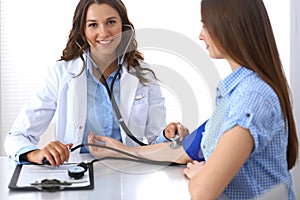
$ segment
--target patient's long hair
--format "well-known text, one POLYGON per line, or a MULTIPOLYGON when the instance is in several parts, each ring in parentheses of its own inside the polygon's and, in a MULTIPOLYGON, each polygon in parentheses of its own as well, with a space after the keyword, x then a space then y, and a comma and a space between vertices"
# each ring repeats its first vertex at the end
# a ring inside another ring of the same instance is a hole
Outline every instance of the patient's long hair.
POLYGON ((201 5, 201 13, 202 21, 212 39, 217 47, 225 52, 225 54, 239 64, 255 72, 266 82, 271 86, 278 96, 283 114, 284 119, 287 119, 288 135, 287 159, 288 165, 289 170, 295 165, 298 154, 298 140, 292 110, 289 87, 283 70, 272 28, 266 9, 262 0, 202 0, 201 5))

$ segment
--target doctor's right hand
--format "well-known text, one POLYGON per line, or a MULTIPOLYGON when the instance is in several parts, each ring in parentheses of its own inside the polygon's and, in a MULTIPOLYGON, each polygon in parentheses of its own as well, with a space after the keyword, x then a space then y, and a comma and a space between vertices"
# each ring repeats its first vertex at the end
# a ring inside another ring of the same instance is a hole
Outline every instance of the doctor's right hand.
POLYGON ((61 142, 57 141, 53 141, 44 147, 44 148, 30 152, 27 155, 27 159, 29 162, 33 162, 39 164, 43 164, 43 160, 46 159, 47 159, 52 166, 58 166, 62 164, 69 159, 69 148, 71 148, 73 144, 62 144, 61 142))

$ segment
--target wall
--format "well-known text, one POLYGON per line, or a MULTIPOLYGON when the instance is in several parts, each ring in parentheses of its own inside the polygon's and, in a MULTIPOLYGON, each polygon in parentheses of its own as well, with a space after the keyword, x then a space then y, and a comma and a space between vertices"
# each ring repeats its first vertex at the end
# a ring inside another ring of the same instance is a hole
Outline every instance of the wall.
MULTIPOLYGON (((300 142, 300 77, 299 79, 300 73, 300 18, 300 4, 299 0, 291 0, 291 88, 293 96, 294 112, 299 144, 300 142)), ((300 162, 299 160, 300 156, 298 156, 298 162, 296 166, 292 171, 295 191, 296 193, 296 199, 300 199, 300 162)))

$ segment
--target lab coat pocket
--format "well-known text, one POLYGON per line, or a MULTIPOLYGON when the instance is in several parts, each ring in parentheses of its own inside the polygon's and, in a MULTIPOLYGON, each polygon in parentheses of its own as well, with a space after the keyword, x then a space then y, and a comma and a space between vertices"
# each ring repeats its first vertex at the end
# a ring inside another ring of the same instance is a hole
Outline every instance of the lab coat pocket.
POLYGON ((147 101, 143 100, 144 101, 137 101, 135 100, 132 108, 131 115, 129 122, 130 126, 135 130, 139 130, 134 134, 140 135, 142 136, 144 132, 145 127, 147 122, 148 110, 148 105, 147 101))
POLYGON ((141 94, 138 95, 137 94, 134 98, 134 102, 133 105, 145 104, 147 100, 147 97, 145 95, 141 94))

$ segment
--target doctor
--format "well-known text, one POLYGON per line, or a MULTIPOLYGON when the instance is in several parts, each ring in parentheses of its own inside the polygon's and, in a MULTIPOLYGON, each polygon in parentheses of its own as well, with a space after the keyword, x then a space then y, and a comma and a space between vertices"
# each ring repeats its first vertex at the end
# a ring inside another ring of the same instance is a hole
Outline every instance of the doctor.
MULTIPOLYGON (((154 73, 143 60, 143 56, 137 49, 137 43, 134 36, 133 26, 128 18, 126 8, 120 0, 81 0, 78 4, 74 14, 72 28, 69 35, 69 39, 59 61, 53 66, 49 68, 45 81, 32 100, 23 107, 5 140, 5 152, 19 163, 30 162, 41 164, 44 158, 48 159, 51 165, 60 165, 69 158, 68 148, 75 144, 86 143, 89 132, 114 138, 129 146, 137 145, 137 143, 130 139, 119 125, 106 89, 104 85, 105 81, 110 86, 115 75, 116 77, 113 87, 113 94, 123 119, 129 129, 138 140, 151 144, 168 141, 163 132, 165 125, 166 111, 164 105, 164 99, 154 73), (51 142, 42 149, 36 147, 41 136, 47 128, 55 116, 55 141, 51 142), (121 71, 117 70, 118 64, 122 64, 121 71), (127 46, 128 50, 123 47, 127 46)), ((81 154, 89 151, 85 148, 81 148, 81 154)))

